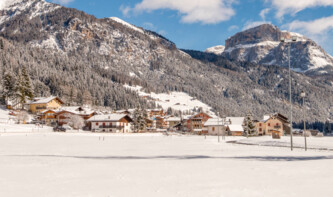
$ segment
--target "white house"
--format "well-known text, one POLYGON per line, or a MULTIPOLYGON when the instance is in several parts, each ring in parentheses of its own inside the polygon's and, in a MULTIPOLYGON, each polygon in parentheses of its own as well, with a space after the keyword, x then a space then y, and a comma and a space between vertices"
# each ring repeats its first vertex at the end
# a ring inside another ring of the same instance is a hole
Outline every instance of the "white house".
POLYGON ((227 131, 230 134, 228 135, 237 136, 242 136, 244 132, 244 128, 243 128, 245 117, 226 117, 226 121, 228 122, 227 131))
POLYGON ((98 115, 94 116, 89 119, 88 118, 88 122, 91 122, 91 130, 94 132, 104 132, 123 133, 131 133, 132 131, 132 123, 133 121, 131 117, 125 114, 108 114, 106 115, 98 115))
POLYGON ((223 132, 227 131, 226 130, 226 123, 224 118, 213 118, 209 119, 205 122, 203 130, 203 133, 207 133, 209 135, 218 135, 218 134, 222 135, 224 134, 222 133, 227 134, 223 132))

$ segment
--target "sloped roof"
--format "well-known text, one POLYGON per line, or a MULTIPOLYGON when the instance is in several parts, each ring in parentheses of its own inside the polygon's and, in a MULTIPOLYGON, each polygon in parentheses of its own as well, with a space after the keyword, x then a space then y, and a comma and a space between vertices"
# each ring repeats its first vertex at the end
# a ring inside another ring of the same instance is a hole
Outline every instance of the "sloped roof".
POLYGON ((94 121, 103 121, 116 122, 120 120, 125 117, 127 117, 132 120, 128 115, 124 114, 108 114, 104 115, 96 115, 92 117, 89 119, 87 120, 91 122, 94 121))
POLYGON ((63 105, 64 102, 59 99, 59 98, 55 96, 51 96, 51 97, 44 98, 36 101, 34 102, 29 103, 32 104, 44 104, 48 103, 53 100, 55 99, 59 100, 63 105))
POLYGON ((177 121, 181 121, 181 118, 177 117, 170 117, 164 120, 166 121, 170 121, 168 122, 172 121, 176 122, 177 121))
POLYGON ((245 117, 226 117, 226 121, 230 121, 229 120, 231 121, 231 125, 243 125, 245 117))
POLYGON ((242 125, 228 125, 229 130, 232 132, 240 131, 244 132, 244 127, 243 129, 242 125))
POLYGON ((225 124, 225 123, 224 119, 220 118, 210 118, 212 119, 208 119, 205 123, 204 126, 224 126, 225 124))
POLYGON ((57 113, 63 112, 66 111, 64 112, 69 112, 76 115, 89 115, 93 113, 95 113, 95 111, 88 108, 83 108, 79 106, 72 106, 68 107, 63 107, 57 110, 57 113))

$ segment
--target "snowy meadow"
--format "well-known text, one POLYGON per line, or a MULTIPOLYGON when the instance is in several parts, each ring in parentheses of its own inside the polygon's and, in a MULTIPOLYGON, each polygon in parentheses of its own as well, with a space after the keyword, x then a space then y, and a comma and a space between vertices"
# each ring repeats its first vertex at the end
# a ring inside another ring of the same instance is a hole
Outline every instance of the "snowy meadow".
MULTIPOLYGON (((298 148, 291 152, 288 147, 278 147, 264 146, 271 141, 275 141, 268 138, 239 138, 227 137, 227 141, 218 143, 217 137, 191 136, 179 136, 175 135, 167 136, 159 134, 136 134, 130 135, 110 134, 72 133, 0 133, 0 196, 166 196, 271 196, 329 196, 331 192, 331 183, 333 176, 333 152, 313 149, 306 152, 302 149, 298 148), (259 145, 246 145, 231 143, 225 143, 234 141, 249 142, 257 141, 259 145)), ((318 143, 332 144, 333 138, 309 138, 309 146, 318 143)), ((298 137, 294 141, 301 144, 302 138, 298 137)), ((288 138, 283 138, 280 143, 288 142, 288 138)))

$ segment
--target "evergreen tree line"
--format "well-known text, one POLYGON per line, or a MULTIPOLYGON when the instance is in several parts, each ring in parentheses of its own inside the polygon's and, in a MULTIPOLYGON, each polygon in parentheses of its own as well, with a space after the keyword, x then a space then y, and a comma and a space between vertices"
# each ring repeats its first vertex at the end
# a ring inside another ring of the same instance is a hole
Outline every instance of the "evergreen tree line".
MULTIPOLYGON (((245 116, 247 111, 252 111, 255 119, 261 119, 262 115, 277 112, 287 115, 290 109, 288 87, 287 70, 276 66, 264 66, 243 62, 230 61, 219 56, 211 57, 201 56, 202 59, 206 59, 210 61, 197 60, 178 50, 173 44, 162 38, 151 39, 150 35, 141 33, 109 19, 97 19, 82 12, 73 9, 61 8, 40 17, 28 18, 25 13, 18 15, 0 25, 3 30, 0 35, 6 38, 1 58, 7 64, 2 64, 6 69, 20 65, 24 65, 29 69, 34 87, 35 95, 55 95, 61 97, 66 103, 75 104, 80 104, 84 102, 92 102, 97 105, 121 109, 140 107, 153 108, 154 103, 139 97, 135 92, 124 88, 124 84, 133 86, 140 85, 145 92, 165 93, 171 91, 185 92, 210 106, 223 116, 245 116), (58 42, 54 48, 41 44, 52 37, 58 42), (97 23, 100 28, 93 28, 97 23), (90 94, 91 99, 85 97, 90 94), (135 76, 129 76, 133 72, 135 76), (90 36, 86 36, 88 31, 90 36)), ((299 122, 303 119, 301 107, 301 100, 298 95, 303 89, 308 91, 306 106, 307 121, 321 121, 333 116, 328 112, 333 102, 331 84, 327 81, 312 79, 300 74, 292 73, 293 83, 293 90, 294 120, 299 122)), ((203 54, 199 51, 197 57, 203 54)))
MULTIPOLYGON (((34 96, 34 93, 33 88, 29 74, 26 68, 24 66, 18 70, 18 75, 14 75, 12 72, 4 71, 2 74, 2 82, 1 96, 3 101, 6 101, 7 105, 10 101, 13 104, 20 104, 21 107, 24 108, 24 105, 27 101, 27 99, 32 100, 34 96)), ((0 45, 1 47, 1 43, 0 41, 0 45)))

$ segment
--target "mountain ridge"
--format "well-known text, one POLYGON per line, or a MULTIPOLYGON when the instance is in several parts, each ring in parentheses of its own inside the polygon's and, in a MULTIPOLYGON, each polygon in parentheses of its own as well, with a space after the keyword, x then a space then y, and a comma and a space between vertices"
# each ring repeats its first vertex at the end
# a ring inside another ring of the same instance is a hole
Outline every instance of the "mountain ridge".
MULTIPOLYGON (((175 44, 153 32, 144 29, 143 34, 123 24, 108 18, 100 19, 78 10, 61 6, 56 9, 36 15, 32 11, 39 10, 32 6, 43 5, 53 7, 59 5, 38 3, 42 0, 28 0, 34 2, 19 12, 9 9, 0 12, 0 20, 6 18, 0 24, 0 35, 10 47, 1 52, 3 60, 0 64, 2 69, 17 71, 22 65, 29 68, 35 87, 42 87, 43 93, 36 91, 37 95, 50 94, 59 96, 70 102, 72 89, 77 95, 74 102, 80 103, 83 96, 81 90, 87 90, 97 105, 109 106, 116 109, 143 106, 152 106, 150 102, 124 88, 125 84, 142 86, 146 92, 166 93, 170 91, 185 92, 212 107, 222 115, 235 116, 243 116, 250 110, 258 118, 267 113, 288 111, 288 81, 285 77, 288 70, 274 65, 269 65, 265 67, 253 63, 237 61, 231 61, 227 58, 219 56, 212 56, 212 61, 197 60, 191 52, 184 50, 186 53, 178 49, 175 44)), ((293 73, 295 95, 293 97, 295 120, 299 122, 302 118, 298 93, 303 89, 311 90, 308 96, 309 101, 308 106, 309 121, 331 117, 330 109, 333 103, 332 98, 333 92, 332 85, 321 79, 313 79, 301 74, 293 73)), ((196 53, 204 57, 207 53, 196 53)))

